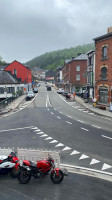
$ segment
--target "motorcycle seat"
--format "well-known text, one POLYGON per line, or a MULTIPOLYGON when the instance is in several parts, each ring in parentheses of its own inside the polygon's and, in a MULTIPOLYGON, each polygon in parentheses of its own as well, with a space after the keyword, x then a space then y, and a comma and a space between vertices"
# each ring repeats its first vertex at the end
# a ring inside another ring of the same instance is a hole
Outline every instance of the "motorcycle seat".
POLYGON ((37 168, 37 165, 31 161, 30 160, 30 164, 32 168, 37 168))

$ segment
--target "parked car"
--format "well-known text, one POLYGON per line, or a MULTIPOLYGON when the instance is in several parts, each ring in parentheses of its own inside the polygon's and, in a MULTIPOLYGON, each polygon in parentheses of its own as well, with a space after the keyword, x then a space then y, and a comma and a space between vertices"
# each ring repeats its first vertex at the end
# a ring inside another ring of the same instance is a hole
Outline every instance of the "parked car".
POLYGON ((57 91, 58 94, 63 94, 64 90, 63 88, 59 88, 57 91))
POLYGON ((33 90, 34 93, 38 93, 38 88, 36 87, 34 87, 33 90))
POLYGON ((33 91, 29 91, 26 96, 26 100, 30 100, 30 99, 34 98, 35 95, 34 95, 33 91))

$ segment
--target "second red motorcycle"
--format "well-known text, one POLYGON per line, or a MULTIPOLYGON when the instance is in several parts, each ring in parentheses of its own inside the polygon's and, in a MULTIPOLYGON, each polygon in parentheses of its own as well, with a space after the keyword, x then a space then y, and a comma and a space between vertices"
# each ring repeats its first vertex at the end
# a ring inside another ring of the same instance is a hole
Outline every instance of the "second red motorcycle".
POLYGON ((42 159, 44 160, 37 161, 37 162, 35 165, 32 161, 24 160, 22 166, 21 165, 20 170, 18 174, 18 179, 21 184, 25 184, 29 182, 31 178, 32 177, 36 178, 40 178, 42 179, 47 175, 48 175, 50 171, 50 177, 53 183, 57 184, 61 183, 64 177, 64 174, 62 170, 58 168, 55 168, 54 161, 52 158, 47 159, 49 160, 42 159))

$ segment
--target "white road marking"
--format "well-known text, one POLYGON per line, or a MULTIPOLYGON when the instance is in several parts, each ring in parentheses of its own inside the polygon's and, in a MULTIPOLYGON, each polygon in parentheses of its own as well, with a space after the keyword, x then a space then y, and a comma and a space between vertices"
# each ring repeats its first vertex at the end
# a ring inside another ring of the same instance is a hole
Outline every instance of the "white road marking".
POLYGON ((95 164, 101 162, 99 160, 93 159, 92 158, 90 165, 95 164))
POLYGON ((72 117, 68 115, 65 115, 68 117, 72 119, 72 117))
POLYGON ((48 142, 51 143, 57 143, 59 141, 55 140, 50 141, 52 142, 48 142))
POLYGON ((84 123, 84 121, 78 120, 76 121, 83 123, 84 123))
POLYGON ((104 135, 101 136, 108 139, 112 139, 111 137, 108 137, 104 135))
POLYGON ((77 109, 80 111, 84 111, 84 109, 77 109))
POLYGON ((60 143, 55 146, 56 147, 64 146, 64 144, 60 143))
POLYGON ((0 131, 0 132, 4 132, 16 130, 19 130, 26 129, 34 127, 32 126, 28 127, 18 128, 13 129, 1 130, 0 131))
POLYGON ((35 133, 39 135, 40 134, 44 134, 44 132, 37 132, 39 133, 35 133))
POLYGON ((58 113, 63 114, 61 111, 58 113))
POLYGON ((87 114, 96 115, 93 113, 89 113, 87 114))
POLYGON ((55 113, 51 112, 52 115, 55 113))
POLYGON ((80 106, 71 106, 76 109, 80 108, 80 106))
POLYGON ((73 124, 71 122, 67 121, 65 121, 69 124, 73 124))
POLYGON ((37 127, 33 127, 32 129, 39 129, 37 127))
POLYGON ((82 127, 81 128, 82 130, 89 131, 89 130, 82 127))
POLYGON ((75 150, 69 155, 79 154, 81 152, 79 152, 75 150))
POLYGON ((61 117, 57 116, 58 119, 61 119, 61 117))
POLYGON ((45 138, 44 140, 49 140, 54 138, 51 137, 47 137, 49 138, 45 138))
POLYGON ((47 109, 48 111, 50 110, 48 109, 47 109))
POLYGON ((104 166, 103 164, 102 170, 106 170, 107 169, 112 168, 112 166, 108 165, 109 164, 104 163, 104 166))
POLYGON ((42 130, 38 129, 32 132, 38 132, 42 130))
POLYGON ((82 155, 79 159, 79 160, 88 158, 90 157, 84 154, 82 154, 82 155))
POLYGON ((87 112, 89 111, 85 110, 82 112, 89 113, 87 112))
POLYGON ((43 135, 39 136, 41 137, 45 137, 49 135, 45 134, 43 135))
POLYGON ((70 150, 71 148, 67 146, 61 151, 70 150))
POLYGON ((100 129, 101 127, 95 125, 91 125, 94 127, 100 129))
POLYGON ((54 110, 56 110, 55 107, 54 110))

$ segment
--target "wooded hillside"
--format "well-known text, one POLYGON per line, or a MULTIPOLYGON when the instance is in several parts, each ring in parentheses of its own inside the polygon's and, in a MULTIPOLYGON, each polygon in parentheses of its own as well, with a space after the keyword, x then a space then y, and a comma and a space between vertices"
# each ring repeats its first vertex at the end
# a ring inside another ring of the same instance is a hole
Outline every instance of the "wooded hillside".
POLYGON ((78 56, 78 53, 86 53, 91 50, 94 50, 94 44, 85 44, 87 45, 78 46, 73 48, 72 46, 72 48, 59 50, 47 53, 44 54, 35 58, 30 61, 29 61, 25 64, 28 64, 31 69, 35 67, 39 67, 43 69, 51 69, 55 70, 58 66, 62 66, 63 65, 65 60, 68 59, 72 59, 74 57, 78 56))

